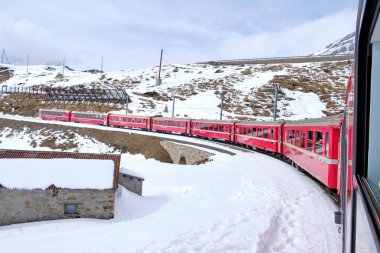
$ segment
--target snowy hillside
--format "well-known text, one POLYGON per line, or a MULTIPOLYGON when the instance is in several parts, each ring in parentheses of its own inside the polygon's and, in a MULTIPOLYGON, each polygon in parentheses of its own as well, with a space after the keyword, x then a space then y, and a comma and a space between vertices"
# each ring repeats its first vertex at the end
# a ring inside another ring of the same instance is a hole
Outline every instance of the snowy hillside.
POLYGON ((355 42, 355 32, 349 34, 343 38, 332 43, 328 45, 324 48, 312 54, 312 56, 321 56, 338 55, 342 55, 353 54, 354 50, 355 42))
MULTIPOLYGON (((278 115, 283 119, 297 119, 317 117, 338 113, 343 107, 345 85, 350 72, 350 67, 345 60, 339 62, 302 63, 292 64, 250 64, 234 66, 225 65, 219 66, 200 64, 164 65, 161 72, 162 85, 157 85, 158 67, 135 70, 125 70, 103 73, 96 73, 82 72, 66 69, 62 77, 62 67, 50 66, 30 66, 28 75, 25 66, 5 65, 0 66, 7 75, 0 76, 0 85, 17 86, 43 86, 56 87, 69 86, 98 88, 102 87, 124 89, 130 94, 132 101, 129 105, 130 113, 142 115, 159 115, 172 117, 172 95, 176 95, 175 108, 175 117, 219 119, 221 94, 226 94, 223 106, 224 112, 224 119, 271 119, 273 115, 274 91, 272 83, 277 83, 281 87, 278 106, 278 115)), ((9 100, 3 99, 2 111, 6 112, 3 107, 15 101, 11 96, 9 100)), ((124 111, 120 106, 110 110, 124 111)), ((36 107, 43 107, 46 102, 36 107)), ((11 107, 10 112, 15 111, 11 107)))

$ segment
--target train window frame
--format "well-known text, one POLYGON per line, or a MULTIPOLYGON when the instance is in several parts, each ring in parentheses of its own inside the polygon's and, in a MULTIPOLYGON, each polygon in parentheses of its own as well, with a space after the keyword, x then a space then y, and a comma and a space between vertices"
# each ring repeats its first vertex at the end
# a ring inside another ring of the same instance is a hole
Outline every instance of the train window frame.
POLYGON ((307 141, 306 135, 306 131, 301 131, 300 140, 300 147, 305 149, 306 147, 306 139, 307 141))
POLYGON ((274 130, 272 127, 270 130, 270 139, 274 140, 274 130))
POLYGON ((306 149, 309 151, 313 151, 314 143, 314 131, 310 130, 308 130, 307 133, 307 142, 306 149))
POLYGON ((328 157, 329 157, 329 134, 330 136, 329 132, 325 132, 325 144, 324 142, 325 156, 328 157))
POLYGON ((263 138, 266 138, 267 139, 269 135, 268 128, 263 128, 263 138))
POLYGON ((257 137, 262 137, 262 128, 257 128, 257 137))
POLYGON ((257 130, 255 126, 253 129, 252 127, 252 136, 255 137, 257 136, 257 130))
POLYGON ((314 144, 314 151, 315 153, 320 155, 323 154, 323 132, 321 131, 314 131, 314 135, 315 139, 314 144), (319 137, 321 138, 318 138, 319 137))

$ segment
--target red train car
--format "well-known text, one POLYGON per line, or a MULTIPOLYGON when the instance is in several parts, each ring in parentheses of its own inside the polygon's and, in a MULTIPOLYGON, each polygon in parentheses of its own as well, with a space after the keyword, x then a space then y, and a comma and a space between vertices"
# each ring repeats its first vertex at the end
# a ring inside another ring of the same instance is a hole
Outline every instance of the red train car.
POLYGON ((164 132, 175 133, 186 134, 190 134, 190 132, 191 120, 189 119, 167 118, 159 117, 154 117, 156 118, 152 118, 151 130, 159 131, 164 132))
POLYGON ((152 117, 142 116, 130 115, 126 115, 110 114, 109 117, 109 126, 121 127, 128 128, 134 128, 146 130, 150 130, 150 118, 152 117))
POLYGON ((204 120, 192 120, 191 123, 191 134, 193 135, 210 138, 213 139, 217 139, 229 141, 234 141, 234 135, 235 129, 234 131, 235 122, 230 121, 204 120))
POLYGON ((341 116, 336 116, 334 117, 328 117, 317 119, 295 121, 293 122, 285 123, 283 127, 284 134, 283 147, 283 155, 292 160, 295 164, 299 166, 328 187, 332 189, 337 189, 337 175, 339 148, 340 129, 342 121, 341 116))
POLYGON ((276 153, 282 153, 282 127, 285 123, 282 121, 243 121, 235 124, 235 142, 249 146, 276 153))
POLYGON ((83 123, 100 125, 104 125, 107 126, 108 124, 109 118, 109 114, 105 114, 97 113, 86 112, 72 111, 71 114, 71 120, 72 122, 83 123))
POLYGON ((66 121, 71 121, 71 111, 60 110, 56 110, 40 109, 39 112, 39 117, 44 120, 49 120, 66 121))

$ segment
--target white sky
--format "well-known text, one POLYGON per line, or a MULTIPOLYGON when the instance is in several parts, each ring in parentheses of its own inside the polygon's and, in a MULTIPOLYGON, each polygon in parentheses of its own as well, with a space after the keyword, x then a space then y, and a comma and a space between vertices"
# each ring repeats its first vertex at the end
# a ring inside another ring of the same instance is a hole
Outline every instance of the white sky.
POLYGON ((11 61, 25 64, 29 52, 31 64, 59 63, 65 56, 67 65, 76 69, 100 68, 101 56, 104 56, 104 70, 114 70, 158 65, 160 49, 164 48, 164 63, 190 63, 207 60, 280 56, 307 55, 346 35, 355 30, 357 0, 290 0, 286 1, 276 0, 261 1, 257 0, 197 0, 191 1, 175 0, 137 0, 133 1, 111 0, 76 1, 72 0, 60 1, 36 0, 32 1, 22 0, 0 0, 0 50, 4 48, 11 61))

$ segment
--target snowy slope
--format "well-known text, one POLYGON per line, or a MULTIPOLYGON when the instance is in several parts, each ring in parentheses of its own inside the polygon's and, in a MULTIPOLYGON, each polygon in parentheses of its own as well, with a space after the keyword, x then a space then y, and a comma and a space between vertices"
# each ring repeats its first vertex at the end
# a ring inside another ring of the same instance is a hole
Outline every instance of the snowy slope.
POLYGON ((163 80, 161 85, 157 85, 158 67, 135 70, 125 70, 94 74, 86 72, 73 71, 66 69, 63 77, 59 74, 63 71, 55 66, 30 66, 28 75, 25 66, 1 65, 13 71, 10 79, 2 83, 9 86, 39 86, 62 87, 72 86, 125 89, 130 95, 133 102, 128 105, 131 113, 141 115, 153 115, 172 116, 172 95, 176 97, 174 114, 178 117, 219 119, 221 98, 221 93, 225 93, 224 107, 224 119, 252 119, 267 120, 273 118, 273 108, 274 90, 271 83, 279 83, 281 88, 279 100, 278 114, 281 119, 298 119, 320 117, 330 113, 339 112, 343 107, 345 85, 350 71, 350 66, 345 62, 322 62, 320 63, 285 64, 249 64, 242 66, 217 66, 202 64, 164 65, 161 74, 163 80), (303 104, 302 111, 294 105, 303 104), (308 97, 314 97, 309 102, 308 97))
POLYGON ((355 32, 349 34, 343 38, 332 43, 328 45, 324 48, 312 54, 312 56, 319 56, 340 55, 345 55, 352 54, 354 53, 355 39, 355 32))

